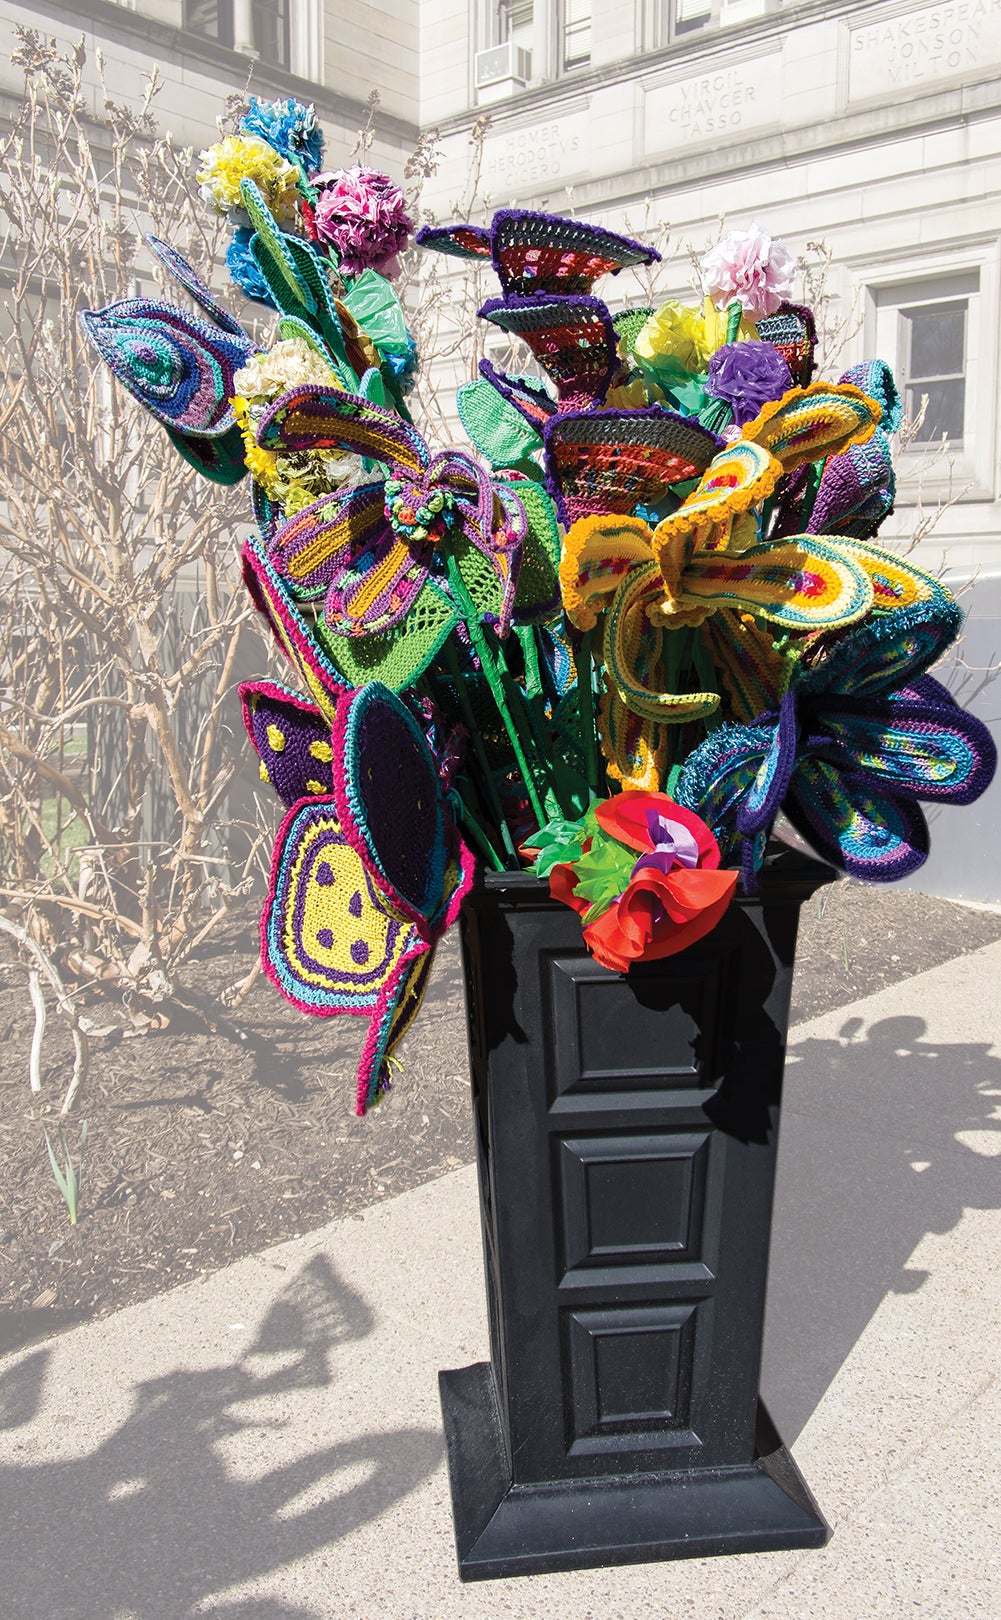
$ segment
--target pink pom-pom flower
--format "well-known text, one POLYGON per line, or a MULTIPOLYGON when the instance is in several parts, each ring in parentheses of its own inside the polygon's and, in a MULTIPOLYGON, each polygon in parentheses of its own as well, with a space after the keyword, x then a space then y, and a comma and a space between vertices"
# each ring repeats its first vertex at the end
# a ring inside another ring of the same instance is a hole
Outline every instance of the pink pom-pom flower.
POLYGON ((748 230, 730 232, 700 260, 700 269, 704 293, 723 311, 734 301, 739 301, 745 314, 754 320, 773 314, 792 296, 796 264, 787 249, 755 223, 748 230))
POLYGON ((307 232, 312 239, 337 251, 341 268, 347 275, 356 275, 369 268, 390 276, 400 273, 397 256, 409 243, 414 227, 403 193, 385 173, 358 166, 325 172, 312 177, 311 184, 317 194, 316 206, 305 205, 303 210, 307 232))

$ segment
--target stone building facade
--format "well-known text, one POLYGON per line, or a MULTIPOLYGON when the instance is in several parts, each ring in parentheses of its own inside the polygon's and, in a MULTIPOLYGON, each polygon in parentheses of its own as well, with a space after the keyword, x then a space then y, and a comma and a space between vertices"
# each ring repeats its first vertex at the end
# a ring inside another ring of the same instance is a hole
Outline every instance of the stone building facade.
MULTIPOLYGON (((1001 265, 1001 0, 846 2, 839 0, 422 0, 421 120, 440 129, 446 158, 432 193, 444 213, 461 186, 473 120, 490 115, 483 146, 483 187, 492 204, 566 208, 617 229, 669 223, 668 258, 658 288, 666 296, 691 296, 690 247, 702 249, 716 236, 721 218, 734 228, 759 220, 799 256, 821 241, 830 252, 831 316, 843 326, 836 370, 876 353, 892 363, 912 414, 928 395, 924 426, 899 460, 900 498, 887 532, 902 540, 922 530, 917 554, 929 565, 967 573, 1001 568, 1001 504, 998 485, 1001 265), (931 526, 928 516, 951 501, 931 526)), ((623 278, 602 288, 613 304, 637 296, 623 278)))

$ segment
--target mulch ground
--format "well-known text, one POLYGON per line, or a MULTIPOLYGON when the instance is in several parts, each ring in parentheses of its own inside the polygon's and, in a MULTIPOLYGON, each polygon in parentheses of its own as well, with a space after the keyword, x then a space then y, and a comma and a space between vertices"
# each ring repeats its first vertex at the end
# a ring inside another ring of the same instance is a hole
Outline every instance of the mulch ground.
MULTIPOLYGON (((41 1098, 28 1091, 28 1056, 33 1022, 24 968, 8 959, 0 970, 0 1354, 78 1321, 109 1313, 445 1173, 473 1157, 457 940, 454 934, 441 945, 424 1010, 401 1052, 405 1064, 392 1094, 363 1120, 353 1115, 354 1064, 364 1033, 361 1020, 304 1019, 260 978, 241 1007, 226 1015, 213 997, 248 971, 255 951, 256 918, 250 906, 235 914, 186 969, 182 989, 193 1006, 166 1008, 170 1022, 159 1032, 137 1033, 120 996, 106 995, 86 1008, 93 1025, 111 1032, 93 1040, 89 1078, 67 1135, 72 1150, 86 1121, 79 1223, 71 1227, 48 1160, 42 1126, 52 1132, 71 1065, 71 1044, 57 1012, 49 1015, 41 1098)), ((1001 916, 902 891, 841 882, 817 894, 804 909, 793 997, 793 1019, 814 1016, 1001 937, 1001 916)))

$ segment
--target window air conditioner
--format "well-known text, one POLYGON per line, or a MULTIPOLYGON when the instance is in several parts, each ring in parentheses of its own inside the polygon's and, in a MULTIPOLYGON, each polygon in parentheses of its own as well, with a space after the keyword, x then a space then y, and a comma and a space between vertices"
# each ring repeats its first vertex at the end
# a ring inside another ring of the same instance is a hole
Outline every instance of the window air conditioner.
POLYGON ((475 82, 477 90, 505 81, 510 81, 519 86, 527 85, 531 76, 531 52, 517 45, 512 39, 502 44, 477 52, 475 56, 475 82))

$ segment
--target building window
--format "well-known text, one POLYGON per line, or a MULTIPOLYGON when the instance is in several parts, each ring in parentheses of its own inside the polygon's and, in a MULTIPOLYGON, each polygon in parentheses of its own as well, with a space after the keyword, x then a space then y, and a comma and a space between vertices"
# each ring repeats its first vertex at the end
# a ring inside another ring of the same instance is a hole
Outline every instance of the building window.
POLYGON ((184 26, 186 30, 217 42, 229 48, 233 47, 233 11, 232 0, 185 0, 184 11, 184 26))
POLYGON ((503 44, 510 41, 527 51, 531 51, 534 20, 534 0, 500 0, 498 11, 498 43, 503 44))
POLYGON ((562 0, 561 23, 561 70, 565 72, 587 66, 591 56, 591 0, 562 0))
POLYGON ((252 34, 254 49, 264 63, 287 68, 289 61, 289 0, 252 0, 251 7, 252 34))
POLYGON ((186 30, 245 54, 253 55, 269 66, 288 67, 290 60, 289 0, 184 0, 184 25, 186 30))
POLYGON ((968 299, 947 300, 900 307, 905 411, 911 420, 915 422, 921 413, 922 401, 926 401, 923 420, 914 435, 915 442, 924 443, 946 439, 958 448, 964 439, 968 299))
POLYGON ((710 22, 719 22, 720 0, 670 0, 670 37, 676 37, 703 28, 710 22))

